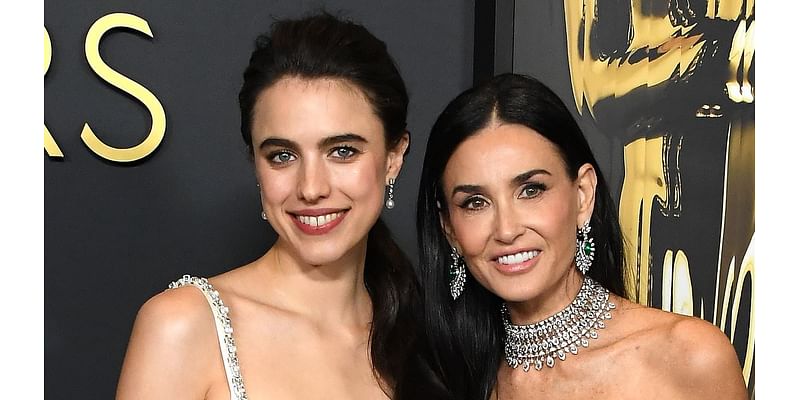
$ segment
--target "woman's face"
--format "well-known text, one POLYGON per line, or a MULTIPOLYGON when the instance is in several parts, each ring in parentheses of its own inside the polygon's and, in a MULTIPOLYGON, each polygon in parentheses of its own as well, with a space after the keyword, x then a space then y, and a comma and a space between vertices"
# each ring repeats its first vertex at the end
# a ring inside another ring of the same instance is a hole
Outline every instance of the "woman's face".
POLYGON ((522 302, 552 295, 555 290, 562 289, 569 274, 577 273, 574 264, 577 227, 590 218, 594 202, 595 173, 589 163, 580 168, 577 179, 572 179, 568 174, 564 161, 554 145, 534 130, 518 124, 498 124, 494 122, 460 144, 446 165, 442 180, 444 195, 449 213, 441 219, 449 240, 463 256, 472 276, 486 288, 508 302, 522 302))
POLYGON ((260 186, 263 209, 282 242, 302 261, 311 265, 321 265, 334 262, 355 251, 363 251, 368 232, 378 218, 382 208, 385 184, 399 173, 403 153, 408 143, 407 135, 392 151, 387 151, 383 125, 361 90, 342 80, 286 77, 261 92, 253 110, 252 135, 256 173, 260 186))

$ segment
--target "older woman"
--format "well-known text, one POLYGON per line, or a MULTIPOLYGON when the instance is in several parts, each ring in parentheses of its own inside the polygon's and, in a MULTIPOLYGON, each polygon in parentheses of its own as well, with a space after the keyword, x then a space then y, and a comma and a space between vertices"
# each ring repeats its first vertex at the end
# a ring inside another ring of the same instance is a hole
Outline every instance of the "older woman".
POLYGON ((704 320, 673 314, 627 301, 623 283, 624 262, 620 228, 605 179, 579 127, 558 97, 538 80, 506 73, 460 95, 447 106, 433 127, 427 146, 418 203, 418 224, 427 329, 444 381, 455 398, 487 399, 492 398, 614 399, 629 398, 701 399, 713 398, 744 399, 747 395, 738 360, 729 340, 719 329, 704 320))

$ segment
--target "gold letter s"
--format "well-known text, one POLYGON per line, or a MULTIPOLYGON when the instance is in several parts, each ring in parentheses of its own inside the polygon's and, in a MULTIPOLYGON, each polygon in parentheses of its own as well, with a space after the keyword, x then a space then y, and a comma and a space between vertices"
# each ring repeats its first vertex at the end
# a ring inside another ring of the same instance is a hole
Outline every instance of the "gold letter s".
MULTIPOLYGON (((44 147, 49 157, 60 158, 64 158, 63 153, 52 136, 46 125, 44 127, 44 147)), ((52 59, 52 48, 50 36, 46 28, 44 30, 44 74, 46 75, 52 59)))
POLYGON ((152 125, 148 136, 138 145, 128 148, 117 148, 106 145, 95 134, 87 122, 83 127, 81 138, 84 142, 94 153, 108 160, 119 162, 129 162, 138 160, 147 156, 157 148, 163 139, 166 128, 166 117, 163 107, 156 97, 146 88, 109 67, 102 59, 99 52, 99 46, 102 36, 111 29, 119 27, 124 27, 136 30, 145 34, 152 38, 152 33, 148 24, 145 20, 135 15, 124 13, 113 13, 98 19, 90 28, 85 41, 85 53, 91 69, 99 76, 107 82, 131 95, 145 105, 152 117, 152 125))

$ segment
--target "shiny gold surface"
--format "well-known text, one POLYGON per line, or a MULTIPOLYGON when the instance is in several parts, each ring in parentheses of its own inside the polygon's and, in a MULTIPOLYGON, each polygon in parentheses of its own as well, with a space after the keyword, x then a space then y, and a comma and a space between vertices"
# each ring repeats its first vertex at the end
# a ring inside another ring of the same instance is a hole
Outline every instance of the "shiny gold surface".
MULTIPOLYGON (((48 156, 52 158, 62 158, 64 157, 63 153, 57 144, 46 125, 44 125, 44 147, 48 156)), ((44 28, 44 75, 46 76, 52 60, 52 46, 49 34, 46 28, 44 28)))
POLYGON ((157 98, 145 87, 114 70, 103 61, 100 55, 99 46, 103 35, 114 28, 130 28, 145 34, 152 38, 153 35, 147 22, 143 19, 135 15, 123 13, 113 13, 100 18, 90 28, 85 41, 85 52, 87 60, 92 70, 105 81, 127 93, 145 105, 151 116, 152 122, 150 131, 145 139, 137 145, 129 148, 117 148, 108 145, 98 138, 87 122, 83 127, 81 138, 88 147, 96 154, 111 161, 122 162, 129 162, 142 159, 152 153, 159 145, 163 139, 166 128, 166 115, 163 107, 157 98))
POLYGON ((598 0, 586 0, 582 1, 564 0, 567 35, 567 52, 574 97, 578 111, 582 113, 585 105, 593 116, 596 102, 611 97, 620 97, 639 87, 646 86, 654 86, 667 80, 676 72, 680 75, 686 74, 690 66, 706 44, 701 35, 691 33, 694 25, 687 26, 673 25, 668 15, 662 17, 649 15, 643 10, 642 1, 632 1, 629 26, 630 36, 628 45, 622 55, 612 59, 592 58, 592 31, 597 19, 595 12, 598 0), (631 55, 647 51, 650 56, 634 59, 631 55))
POLYGON ((624 149, 625 176, 620 197, 619 216, 623 234, 626 242, 625 254, 630 273, 626 280, 626 287, 634 300, 642 304, 650 304, 650 286, 651 282, 650 261, 650 243, 653 202, 657 199, 663 202, 667 202, 667 192, 662 153, 664 142, 663 136, 651 139, 640 138, 626 145, 624 149))
MULTIPOLYGON (((704 305, 713 303, 713 314, 707 317, 729 336, 738 349, 745 348, 742 372, 750 390, 754 381, 754 263, 753 244, 755 236, 754 207, 754 149, 755 123, 751 114, 742 113, 736 104, 754 103, 755 97, 753 66, 755 57, 755 29, 754 0, 710 0, 696 10, 698 3, 669 2, 667 13, 652 12, 653 4, 639 0, 630 1, 627 42, 605 45, 598 44, 597 27, 602 16, 597 15, 599 0, 564 0, 567 54, 574 100, 580 115, 588 110, 590 118, 597 120, 596 107, 599 101, 621 98, 636 90, 659 95, 662 88, 676 89, 678 82, 687 82, 698 70, 705 71, 703 88, 694 92, 690 85, 681 90, 693 101, 685 118, 707 118, 709 122, 726 121, 729 128, 725 165, 708 167, 725 170, 723 204, 719 209, 707 209, 721 214, 719 243, 708 243, 719 255, 719 262, 713 267, 689 263, 691 255, 667 243, 659 243, 659 248, 667 248, 661 267, 662 282, 653 282, 651 238, 653 210, 658 208, 665 217, 684 218, 680 212, 681 174, 702 174, 700 170, 681 171, 669 164, 671 129, 682 130, 684 126, 664 124, 659 132, 649 128, 637 138, 626 138, 624 148, 624 176, 620 195, 619 218, 626 244, 626 261, 629 268, 626 287, 634 300, 642 304, 653 304, 653 290, 661 290, 662 308, 673 312, 705 318, 704 305), (714 293, 697 290, 691 276, 715 276, 716 288, 714 293), (737 332, 736 323, 747 317, 747 333, 737 332), (719 81, 716 87, 704 83, 719 81)), ((652 117, 662 116, 657 107, 670 107, 669 103, 662 100, 653 102, 652 117)), ((616 128, 623 132, 630 127, 623 124, 616 128)), ((695 202, 685 207, 704 207, 695 202)), ((679 135, 677 152, 683 140, 679 135)), ((702 131, 685 135, 703 135, 702 131)))

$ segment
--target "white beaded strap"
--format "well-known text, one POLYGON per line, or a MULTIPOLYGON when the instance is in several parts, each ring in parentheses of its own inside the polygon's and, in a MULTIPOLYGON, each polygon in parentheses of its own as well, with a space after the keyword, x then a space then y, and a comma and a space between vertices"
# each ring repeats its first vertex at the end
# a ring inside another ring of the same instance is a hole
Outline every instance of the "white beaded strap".
POLYGON ((205 296, 213 312, 221 353, 232 400, 248 400, 239 366, 235 343, 233 337, 233 330, 229 316, 228 317, 229 309, 224 304, 217 291, 213 287, 206 278, 199 278, 188 275, 184 275, 182 278, 170 284, 168 289, 173 289, 189 285, 197 287, 205 296))

